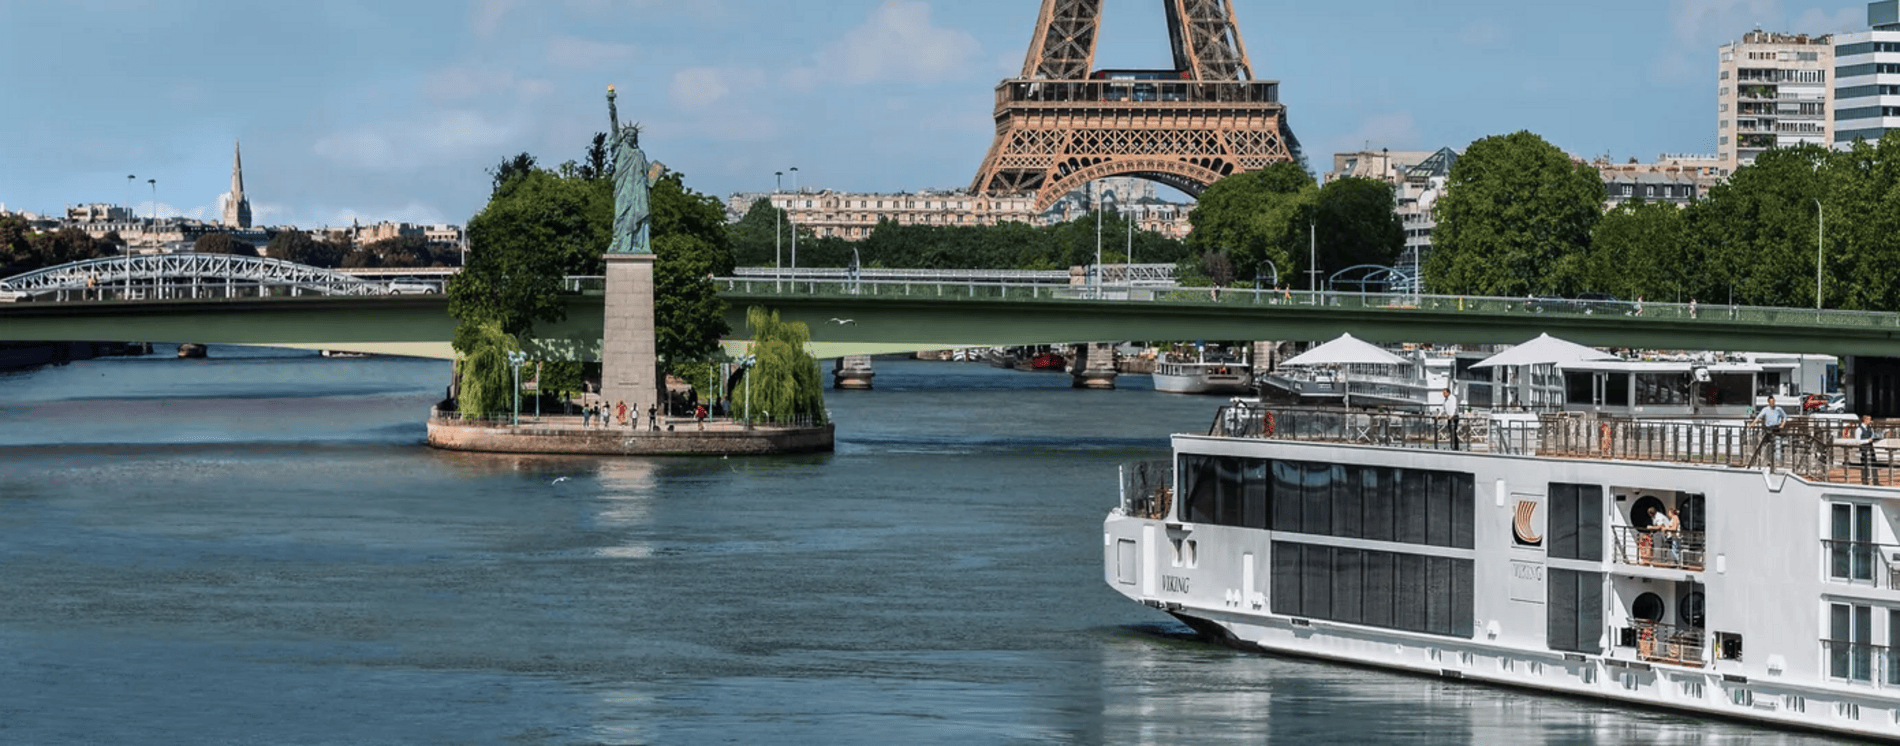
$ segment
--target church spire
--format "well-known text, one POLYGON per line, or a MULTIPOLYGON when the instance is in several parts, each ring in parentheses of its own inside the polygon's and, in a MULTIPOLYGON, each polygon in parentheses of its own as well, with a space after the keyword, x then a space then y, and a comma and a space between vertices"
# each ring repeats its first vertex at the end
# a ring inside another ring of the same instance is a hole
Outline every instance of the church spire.
POLYGON ((242 174, 241 151, 240 143, 234 139, 234 164, 230 191, 224 206, 223 222, 225 226, 230 227, 247 229, 251 227, 252 213, 248 200, 244 193, 242 174))

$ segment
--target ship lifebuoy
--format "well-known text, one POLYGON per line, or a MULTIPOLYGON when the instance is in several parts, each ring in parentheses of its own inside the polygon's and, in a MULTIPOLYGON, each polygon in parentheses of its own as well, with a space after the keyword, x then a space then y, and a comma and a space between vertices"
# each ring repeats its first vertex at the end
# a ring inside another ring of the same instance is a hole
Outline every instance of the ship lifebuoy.
POLYGON ((1275 433, 1276 427, 1275 414, 1270 410, 1264 412, 1263 417, 1263 432, 1266 437, 1272 437, 1275 433))
POLYGON ((1612 442, 1611 435, 1611 428, 1608 422, 1600 425, 1600 441, 1599 450, 1604 453, 1608 453, 1611 449, 1612 442))

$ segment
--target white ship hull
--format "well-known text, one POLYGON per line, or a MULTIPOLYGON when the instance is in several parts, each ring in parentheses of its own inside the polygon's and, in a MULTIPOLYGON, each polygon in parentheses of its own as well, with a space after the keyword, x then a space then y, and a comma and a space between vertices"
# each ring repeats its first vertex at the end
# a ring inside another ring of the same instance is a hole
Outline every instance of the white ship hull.
POLYGON ((1708 426, 1600 428, 1590 419, 1518 420, 1518 430, 1474 428, 1485 452, 1451 451, 1442 423, 1423 416, 1393 425, 1350 414, 1334 414, 1319 438, 1294 412, 1245 409, 1223 414, 1216 425, 1245 437, 1176 435, 1174 460, 1151 463, 1141 479, 1124 470, 1123 502, 1103 522, 1105 582, 1129 598, 1165 611, 1211 637, 1241 647, 1860 736, 1900 741, 1900 540, 1900 489, 1858 484, 1860 472, 1826 460, 1843 455, 1786 443, 1776 458, 1803 461, 1807 475, 1731 465, 1740 429, 1708 426), (1647 504, 1693 513, 1694 530, 1659 535, 1641 530, 1647 504), (1667 449, 1683 456, 1675 460, 1632 461, 1667 449))
POLYGON ((1243 363, 1187 363, 1159 362, 1152 375, 1155 391, 1168 393, 1214 395, 1224 396, 1247 395, 1253 393, 1253 376, 1243 363))

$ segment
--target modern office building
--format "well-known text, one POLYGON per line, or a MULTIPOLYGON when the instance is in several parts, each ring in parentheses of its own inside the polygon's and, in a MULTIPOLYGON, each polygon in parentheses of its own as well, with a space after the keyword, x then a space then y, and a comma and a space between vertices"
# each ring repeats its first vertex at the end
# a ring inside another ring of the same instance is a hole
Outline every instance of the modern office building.
POLYGON ((1752 163, 1755 157, 1769 148, 1809 143, 1826 146, 1833 141, 1830 98, 1834 59, 1833 36, 1773 33, 1756 30, 1745 35, 1742 40, 1719 47, 1717 150, 1720 159, 1728 171, 1752 163))
POLYGON ((1831 142, 1835 148, 1848 148, 1857 140, 1877 141, 1889 129, 1900 129, 1900 0, 1883 0, 1867 4, 1869 30, 1837 36, 1835 46, 1834 96, 1835 106, 1831 142))

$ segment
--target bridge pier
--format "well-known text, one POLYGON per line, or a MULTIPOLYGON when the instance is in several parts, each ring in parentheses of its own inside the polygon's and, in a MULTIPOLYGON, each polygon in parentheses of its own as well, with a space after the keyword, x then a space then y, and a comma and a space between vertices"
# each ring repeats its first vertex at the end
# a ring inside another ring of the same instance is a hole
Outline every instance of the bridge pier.
POLYGON ((1114 346, 1110 343, 1087 343, 1075 345, 1071 368, 1072 387, 1094 389, 1114 389, 1117 372, 1114 346))
POLYGON ((868 390, 873 387, 872 380, 875 374, 870 357, 862 354, 837 358, 834 365, 834 388, 844 390, 868 390))

